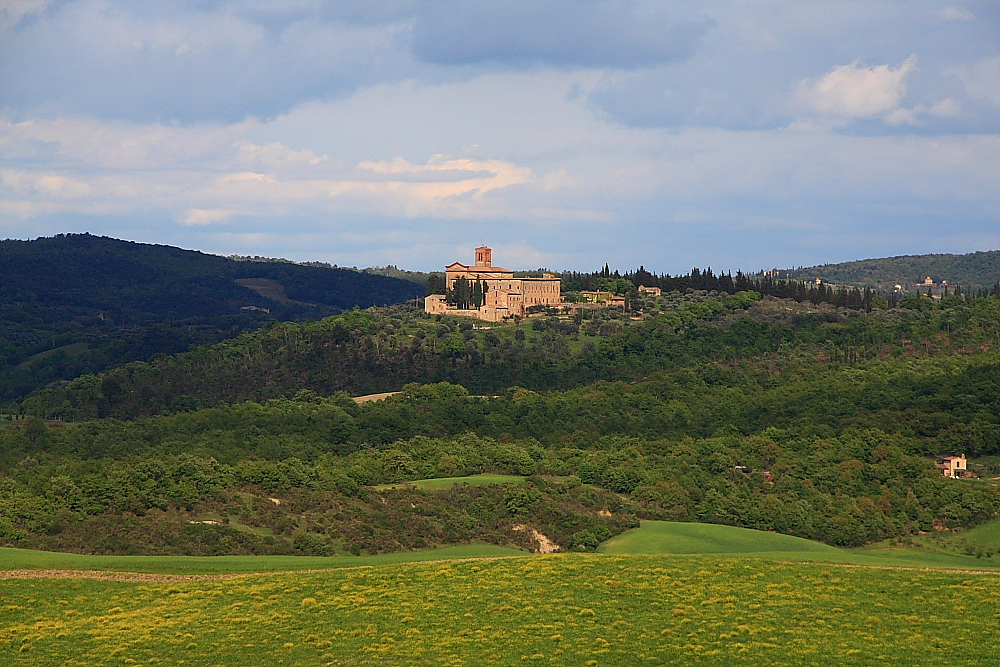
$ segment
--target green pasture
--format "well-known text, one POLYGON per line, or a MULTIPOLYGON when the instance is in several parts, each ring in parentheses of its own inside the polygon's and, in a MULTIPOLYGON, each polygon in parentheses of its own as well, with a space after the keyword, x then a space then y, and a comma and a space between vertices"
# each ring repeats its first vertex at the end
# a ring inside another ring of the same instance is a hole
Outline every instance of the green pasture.
POLYGON ((727 555, 603 554, 559 554, 532 558, 426 563, 397 563, 384 566, 185 582, 126 582, 86 579, 11 579, 0 582, 0 663, 17 667, 60 665, 224 665, 432 665, 459 666, 537 664, 590 667, 622 665, 729 666, 1000 665, 1000 577, 952 572, 851 568, 822 563, 793 563, 727 555))
MULTIPOLYGON (((903 541, 904 545, 950 554, 959 554, 978 555, 1000 563, 1000 518, 967 530, 955 531, 936 531, 932 533, 909 538, 903 541)), ((890 540, 889 543, 898 543, 900 540, 890 540)))
POLYGON ((951 533, 950 537, 957 540, 961 540, 965 539, 972 542, 987 544, 995 548, 1000 549, 1000 520, 995 520, 976 527, 969 530, 958 533, 951 533))
POLYGON ((48 552, 10 548, 0 548, 0 570, 32 569, 41 570, 91 570, 175 574, 224 574, 340 568, 444 559, 483 558, 526 554, 520 550, 485 544, 472 544, 421 551, 401 552, 371 556, 339 556, 329 557, 307 556, 103 556, 48 552))
MULTIPOLYGON (((785 561, 838 563, 854 565, 975 570, 1000 570, 1000 558, 979 558, 920 546, 910 547, 882 544, 862 549, 843 549, 791 536, 723 525, 656 521, 643 521, 640 528, 628 531, 607 541, 598 548, 599 554, 614 555, 657 554, 672 555, 715 555, 785 561)), ((527 555, 520 550, 485 544, 472 544, 435 549, 368 556, 342 556, 326 557, 304 556, 100 556, 48 552, 0 547, 0 570, 30 569, 95 570, 174 574, 223 574, 327 569, 438 560, 527 555)), ((993 534, 1000 525, 1000 521, 982 526, 981 535, 993 534)))
POLYGON ((606 554, 725 554, 737 556, 801 562, 821 562, 876 566, 986 570, 1000 570, 1000 560, 979 558, 921 548, 890 547, 883 545, 862 549, 843 549, 792 536, 723 525, 657 521, 642 521, 640 528, 628 531, 605 542, 597 550, 606 554))
POLYGON ((493 474, 488 473, 459 477, 431 478, 393 484, 380 485, 373 488, 380 490, 401 487, 413 487, 429 491, 444 490, 456 485, 467 484, 471 486, 479 486, 493 484, 519 484, 524 482, 524 476, 493 474))
POLYGON ((720 554, 770 552, 801 552, 836 553, 840 550, 825 544, 787 535, 715 524, 656 521, 643 521, 640 528, 628 531, 607 541, 598 548, 600 552, 613 554, 661 553, 668 554, 720 554))

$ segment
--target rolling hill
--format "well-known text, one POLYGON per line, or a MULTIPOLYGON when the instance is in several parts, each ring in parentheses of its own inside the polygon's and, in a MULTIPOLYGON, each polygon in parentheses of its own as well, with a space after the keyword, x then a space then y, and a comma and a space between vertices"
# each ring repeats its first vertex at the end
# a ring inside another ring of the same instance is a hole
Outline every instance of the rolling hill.
POLYGON ((220 341, 259 327, 271 319, 294 320, 317 319, 356 307, 395 304, 424 295, 424 287, 408 280, 345 269, 271 261, 241 261, 168 246, 142 244, 79 233, 26 241, 0 240, 0 402, 13 400, 35 389, 128 362, 149 359, 158 354, 173 354, 196 346, 220 341))

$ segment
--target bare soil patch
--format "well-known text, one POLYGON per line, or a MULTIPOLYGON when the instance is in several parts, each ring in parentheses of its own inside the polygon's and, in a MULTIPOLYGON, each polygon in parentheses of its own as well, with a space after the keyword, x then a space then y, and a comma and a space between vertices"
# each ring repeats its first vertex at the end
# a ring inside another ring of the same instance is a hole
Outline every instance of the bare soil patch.
POLYGON ((355 397, 353 399, 356 403, 361 404, 373 401, 383 400, 401 392, 387 392, 355 397))
POLYGON ((545 554, 553 553, 560 550, 560 546, 551 540, 546 536, 537 530, 529 527, 523 524, 517 524, 511 528, 516 531, 527 532, 537 541, 539 546, 536 553, 545 554))

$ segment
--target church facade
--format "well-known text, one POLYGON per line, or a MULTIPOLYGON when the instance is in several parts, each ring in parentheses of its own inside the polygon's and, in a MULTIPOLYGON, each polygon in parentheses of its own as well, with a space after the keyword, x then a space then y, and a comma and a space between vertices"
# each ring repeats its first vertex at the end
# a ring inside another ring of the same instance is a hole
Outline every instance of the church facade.
POLYGON ((483 246, 475 249, 475 265, 466 265, 456 262, 446 267, 446 288, 450 291, 455 289, 455 283, 461 279, 474 283, 485 284, 486 288, 483 297, 483 305, 477 308, 460 309, 448 303, 445 295, 430 295, 425 298, 425 312, 433 314, 443 314, 476 317, 485 321, 499 322, 526 315, 532 306, 556 306, 562 304, 560 278, 546 272, 541 278, 514 278, 514 271, 492 265, 492 249, 483 246))

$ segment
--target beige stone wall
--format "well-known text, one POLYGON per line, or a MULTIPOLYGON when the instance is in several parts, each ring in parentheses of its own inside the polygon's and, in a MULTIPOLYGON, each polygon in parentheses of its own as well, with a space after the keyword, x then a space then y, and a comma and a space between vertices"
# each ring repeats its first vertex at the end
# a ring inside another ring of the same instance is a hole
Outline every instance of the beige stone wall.
POLYGON ((460 278, 472 281, 485 281, 489 287, 483 309, 462 311, 447 306, 442 295, 431 301, 425 300, 425 311, 429 313, 479 317, 488 321, 501 321, 505 318, 525 315, 527 307, 538 305, 558 305, 562 303, 560 279, 552 274, 546 274, 541 278, 514 278, 514 271, 492 266, 492 250, 484 246, 476 249, 476 266, 469 266, 456 262, 446 268, 446 286, 453 290, 454 282, 460 278), (466 315, 470 313, 479 313, 479 315, 466 315))

